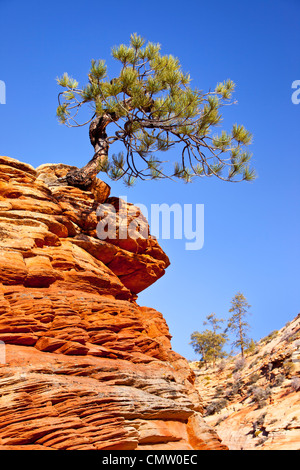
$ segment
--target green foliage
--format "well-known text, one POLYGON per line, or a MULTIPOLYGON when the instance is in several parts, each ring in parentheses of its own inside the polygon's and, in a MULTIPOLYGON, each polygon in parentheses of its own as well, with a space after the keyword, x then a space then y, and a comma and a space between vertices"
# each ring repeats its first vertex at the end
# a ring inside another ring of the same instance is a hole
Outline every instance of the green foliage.
POLYGON ((195 331, 191 336, 191 343, 196 353, 200 354, 201 360, 205 363, 213 362, 215 364, 216 360, 224 358, 226 354, 223 350, 223 348, 226 343, 227 337, 225 333, 216 333, 220 328, 219 323, 225 321, 221 319, 217 319, 214 312, 206 317, 209 322, 203 321, 204 326, 208 323, 212 324, 213 330, 206 329, 202 332, 195 331))
POLYGON ((278 336, 278 332, 279 331, 275 330, 270 333, 270 334, 265 337, 261 339, 261 343, 266 343, 266 344, 268 343, 277 336, 278 336))
POLYGON ((244 320, 248 312, 248 308, 251 307, 242 293, 238 292, 234 297, 231 302, 231 307, 228 311, 233 314, 228 320, 227 329, 235 334, 238 339, 232 343, 234 347, 238 347, 241 349, 242 357, 244 356, 244 351, 249 345, 250 341, 247 336, 247 332, 250 328, 249 323, 244 320))
POLYGON ((222 117, 221 111, 224 106, 233 104, 232 96, 236 85, 229 79, 217 84, 214 91, 206 93, 196 88, 192 88, 190 75, 182 71, 180 62, 175 56, 161 54, 161 45, 146 41, 134 32, 128 45, 123 44, 112 47, 112 56, 120 65, 119 76, 109 79, 107 71, 107 67, 104 60, 92 60, 88 76, 88 83, 81 88, 76 80, 65 73, 56 81, 64 89, 59 94, 59 104, 57 110, 57 117, 60 123, 73 127, 87 124, 97 117, 105 117, 113 132, 106 137, 109 144, 120 141, 125 145, 126 157, 121 167, 113 158, 101 169, 114 179, 125 178, 127 183, 138 177, 143 179, 178 178, 190 183, 194 177, 214 176, 227 181, 252 181, 255 177, 255 171, 248 166, 252 155, 244 149, 252 142, 252 136, 242 125, 234 124, 231 131, 212 134, 213 129, 220 124, 222 117), (179 161, 174 163, 174 173, 166 174, 160 158, 153 159, 153 153, 165 151, 176 145, 180 150, 179 161), (78 119, 80 110, 86 102, 92 109, 92 117, 87 121, 81 124, 78 119))
POLYGON ((294 373, 295 369, 295 365, 291 360, 287 359, 283 362, 283 368, 284 374, 288 377, 289 377, 294 373))
POLYGON ((257 349, 257 346, 254 340, 252 338, 248 343, 247 348, 246 346, 245 352, 250 355, 255 353, 257 349))
MULTIPOLYGON (((218 332, 216 331, 222 328, 221 327, 219 324, 224 322, 224 319, 219 319, 217 318, 215 313, 214 312, 210 314, 206 317, 206 320, 208 321, 204 321, 203 324, 205 325, 209 323, 211 325, 214 333, 218 332)), ((224 336, 225 338, 225 335, 224 336)))

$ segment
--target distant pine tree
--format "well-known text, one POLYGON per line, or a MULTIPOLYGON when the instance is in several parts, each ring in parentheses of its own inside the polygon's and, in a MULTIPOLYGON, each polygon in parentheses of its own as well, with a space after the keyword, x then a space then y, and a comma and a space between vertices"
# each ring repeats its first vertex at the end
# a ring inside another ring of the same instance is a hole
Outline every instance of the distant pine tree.
POLYGON ((238 292, 231 301, 231 307, 229 310, 229 312, 234 314, 228 319, 228 323, 226 331, 231 331, 237 336, 237 340, 233 342, 233 346, 240 348, 242 357, 244 357, 245 348, 250 344, 250 340, 247 335, 247 331, 251 328, 250 327, 249 323, 245 321, 245 318, 248 313, 248 308, 252 307, 250 306, 242 293, 238 292))
POLYGON ((252 155, 245 149, 252 141, 252 135, 241 125, 234 124, 231 131, 212 135, 211 130, 220 124, 222 117, 220 110, 225 106, 233 104, 232 95, 236 85, 230 80, 218 83, 214 90, 206 93, 190 87, 191 78, 189 74, 183 73, 178 59, 170 55, 161 55, 159 44, 149 43, 145 46, 145 40, 136 34, 132 34, 128 46, 122 44, 112 49, 112 55, 121 65, 119 76, 109 79, 107 73, 107 68, 103 60, 92 60, 87 86, 80 87, 78 82, 66 73, 56 81, 64 89, 58 96, 57 116, 60 122, 70 127, 76 127, 89 124, 89 136, 95 152, 93 158, 80 170, 71 171, 66 177, 70 185, 87 187, 100 171, 104 171, 114 180, 123 179, 127 185, 133 184, 136 178, 146 179, 179 178, 189 183, 194 177, 215 176, 226 181, 254 180, 255 176, 254 170, 248 166, 252 155), (176 147, 180 148, 180 161, 174 162, 174 166, 163 165, 162 159, 156 155, 176 147), (108 153, 110 145, 116 142, 123 143, 125 151, 109 158, 108 153), (84 104, 88 104, 92 110, 91 116, 81 123, 77 118, 84 104))

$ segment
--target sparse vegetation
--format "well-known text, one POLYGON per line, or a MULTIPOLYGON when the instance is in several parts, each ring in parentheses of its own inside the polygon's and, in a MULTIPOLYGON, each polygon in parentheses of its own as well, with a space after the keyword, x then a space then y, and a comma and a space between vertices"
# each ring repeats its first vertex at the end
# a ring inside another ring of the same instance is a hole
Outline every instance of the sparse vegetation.
POLYGON ((300 377, 297 366, 299 341, 297 337, 299 333, 298 324, 293 322, 285 332, 287 340, 285 343, 279 342, 283 331, 273 331, 257 344, 255 357, 242 357, 241 353, 225 360, 220 361, 217 368, 212 370, 210 383, 207 387, 210 402, 206 408, 205 417, 213 416, 207 420, 217 427, 221 425, 222 431, 226 426, 235 428, 235 423, 241 424, 245 414, 247 423, 252 422, 253 429, 246 432, 254 438, 247 441, 246 445, 256 449, 269 449, 268 439, 282 430, 288 435, 287 431, 297 429, 299 425, 299 419, 297 415, 297 396, 300 391, 300 377), (273 340, 272 346, 268 345, 273 340), (292 337, 294 343, 290 343, 292 337))
POLYGON ((227 406, 228 402, 225 398, 220 398, 220 399, 211 403, 207 408, 205 413, 207 416, 212 415, 220 411, 227 406))
POLYGON ((245 350, 245 353, 249 355, 252 355, 258 352, 258 347, 256 343, 253 339, 251 339, 248 346, 245 350))
POLYGON ((278 387, 281 386, 285 379, 285 375, 280 373, 276 376, 272 386, 274 387, 278 387))
POLYGON ((295 365, 292 361, 287 359, 283 363, 284 374, 285 372, 286 377, 290 377, 293 373, 295 369, 295 365))
POLYGON ((278 335, 278 331, 276 330, 275 330, 270 333, 270 334, 265 337, 261 339, 261 343, 265 343, 266 344, 268 343, 278 335))
POLYGON ((267 405, 267 400, 270 396, 270 388, 268 387, 265 389, 261 387, 256 386, 252 386, 249 390, 249 394, 252 396, 253 400, 257 403, 258 407, 258 408, 262 408, 267 405))
MULTIPOLYGON (((210 417, 207 421, 217 427, 221 424, 221 428, 233 426, 237 423, 241 424, 240 420, 244 418, 244 410, 248 424, 252 422, 253 427, 249 434, 254 438, 246 443, 251 443, 252 448, 258 448, 269 449, 268 439, 271 435, 279 433, 281 429, 288 430, 295 430, 299 425, 299 420, 297 416, 297 395, 300 391, 300 378, 297 367, 298 353, 297 349, 300 345, 300 341, 297 337, 299 333, 298 324, 293 322, 285 332, 287 340, 285 343, 279 342, 284 332, 275 330, 255 345, 256 353, 254 357, 244 356, 240 354, 219 361, 216 368, 211 370, 211 383, 203 383, 203 389, 207 390, 206 398, 211 398, 206 407, 205 416, 210 417), (282 400, 285 406, 280 405, 282 400), (289 342, 293 337, 293 343, 289 342), (273 339, 273 344, 269 344, 273 339)), ((249 355, 246 348, 244 353, 249 355)))
POLYGON ((266 415, 266 413, 262 413, 258 418, 254 424, 255 427, 260 426, 262 426, 264 423, 266 415))
POLYGON ((300 338, 300 331, 293 331, 287 330, 282 337, 281 340, 282 341, 290 342, 295 341, 299 338, 300 338))
POLYGON ((246 361, 244 357, 240 357, 242 358, 237 359, 234 364, 234 371, 239 371, 245 367, 246 363, 246 361))
POLYGON ((224 388, 223 385, 220 385, 216 387, 216 394, 218 394, 218 395, 223 393, 224 392, 224 388))
POLYGON ((248 385, 252 385, 258 381, 261 377, 261 375, 257 372, 256 372, 252 374, 251 375, 248 380, 248 385))
POLYGON ((223 359, 218 365, 218 369, 220 372, 224 370, 226 367, 226 361, 223 359))
POLYGON ((231 386, 230 388, 226 390, 226 395, 228 398, 232 398, 239 393, 240 393, 241 389, 242 389, 243 383, 240 379, 232 384, 230 384, 231 386))
POLYGON ((297 392, 300 391, 300 379, 299 377, 295 377, 293 378, 292 378, 291 382, 291 386, 292 390, 297 392))

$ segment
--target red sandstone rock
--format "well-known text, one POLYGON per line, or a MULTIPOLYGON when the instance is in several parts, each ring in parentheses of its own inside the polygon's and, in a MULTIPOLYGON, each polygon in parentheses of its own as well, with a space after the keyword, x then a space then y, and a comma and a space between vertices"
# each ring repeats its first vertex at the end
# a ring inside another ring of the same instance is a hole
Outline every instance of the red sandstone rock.
MULTIPOLYGON (((36 170, 28 165, 6 157, 0 157, 0 340, 5 343, 5 360, 0 366, 0 449, 68 450, 157 449, 225 449, 217 435, 203 421, 201 400, 194 386, 194 375, 185 359, 172 351, 169 331, 162 314, 150 308, 141 307, 136 303, 137 293, 149 286, 163 275, 170 262, 154 238, 101 240, 97 236, 98 219, 96 213, 98 205, 109 201, 119 208, 119 199, 109 198, 110 188, 104 183, 96 179, 87 192, 67 186, 64 178, 70 167, 63 165, 43 165, 36 170)), ((131 221, 140 216, 134 206, 125 203, 122 210, 129 213, 131 221)), ((149 232, 147 221, 141 218, 144 228, 149 232)))

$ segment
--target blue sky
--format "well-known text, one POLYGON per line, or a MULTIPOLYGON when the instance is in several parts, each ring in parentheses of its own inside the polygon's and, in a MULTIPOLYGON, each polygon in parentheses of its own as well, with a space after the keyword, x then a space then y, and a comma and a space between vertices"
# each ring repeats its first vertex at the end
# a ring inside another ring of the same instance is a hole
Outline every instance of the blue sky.
MULTIPOLYGON (((172 54, 180 59, 183 70, 190 73, 194 86, 206 91, 229 77, 237 84, 235 96, 239 104, 224 110, 224 126, 241 123, 254 134, 254 140, 251 149, 258 178, 254 183, 233 184, 220 181, 200 179, 189 185, 178 182, 138 182, 132 190, 119 183, 110 182, 113 196, 126 195, 129 202, 145 204, 148 208, 153 203, 205 204, 204 247, 198 251, 185 251, 185 240, 159 240, 172 262, 163 278, 139 295, 139 304, 153 307, 162 312, 169 326, 174 350, 190 359, 197 358, 189 344, 191 332, 203 329, 202 323, 207 315, 214 311, 218 317, 228 318, 231 298, 241 290, 251 305, 250 334, 256 341, 292 319, 299 313, 299 241, 300 231, 299 214, 300 202, 299 185, 300 163, 299 146, 300 106, 292 103, 292 82, 300 79, 300 2, 296 0, 236 0, 186 1, 179 4, 167 0, 102 2, 93 0, 86 3, 77 0, 60 2, 0 0, 1 29, 0 34, 0 79, 6 82, 6 105, 0 105, 1 142, 0 153, 29 163, 36 167, 43 163, 54 162, 83 166, 93 154, 86 128, 70 129, 58 124, 55 116, 58 88, 55 79, 66 71, 81 83, 85 83, 91 59, 106 59, 112 77, 118 70, 110 55, 111 46, 129 42, 130 33, 136 32, 148 40, 161 43, 163 53, 172 54)), ((168 158, 177 158, 173 149, 168 158)))

